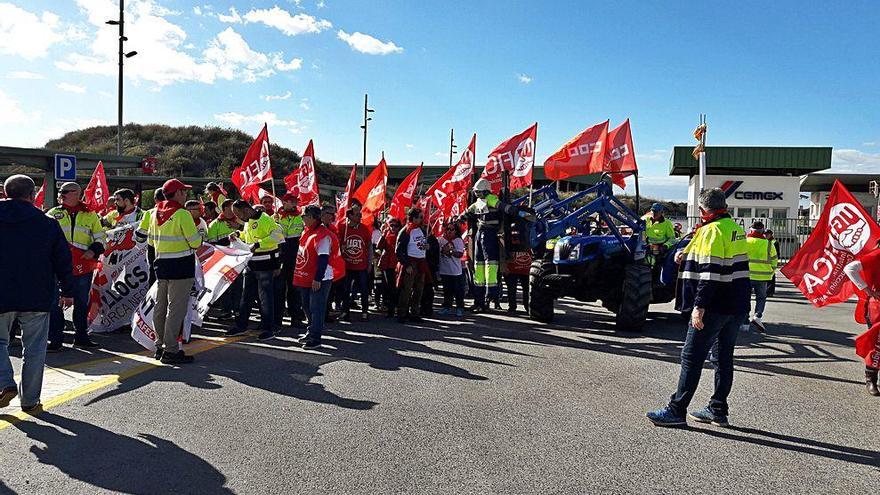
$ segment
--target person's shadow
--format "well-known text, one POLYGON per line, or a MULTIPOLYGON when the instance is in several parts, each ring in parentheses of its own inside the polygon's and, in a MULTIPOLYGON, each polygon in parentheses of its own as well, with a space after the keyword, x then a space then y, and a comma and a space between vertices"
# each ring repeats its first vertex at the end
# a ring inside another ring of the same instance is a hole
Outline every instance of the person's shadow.
POLYGON ((148 494, 177 492, 188 493, 234 493, 225 487, 226 477, 205 460, 181 448, 172 442, 149 434, 140 434, 138 439, 121 435, 93 425, 47 412, 43 412, 37 417, 51 426, 34 421, 13 422, 13 418, 0 416, 0 420, 9 421, 30 438, 46 446, 32 446, 30 451, 40 463, 54 466, 69 477, 110 491, 134 494, 148 494))

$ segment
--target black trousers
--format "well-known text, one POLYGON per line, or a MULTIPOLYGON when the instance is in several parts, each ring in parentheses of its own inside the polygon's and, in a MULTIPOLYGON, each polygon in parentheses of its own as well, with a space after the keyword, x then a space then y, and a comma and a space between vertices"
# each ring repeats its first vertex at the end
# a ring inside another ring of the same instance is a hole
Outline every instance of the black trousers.
POLYGON ((517 307, 517 285, 521 286, 523 295, 522 299, 525 309, 528 310, 529 306, 529 275, 520 275, 507 273, 504 277, 506 288, 509 309, 515 310, 517 307))

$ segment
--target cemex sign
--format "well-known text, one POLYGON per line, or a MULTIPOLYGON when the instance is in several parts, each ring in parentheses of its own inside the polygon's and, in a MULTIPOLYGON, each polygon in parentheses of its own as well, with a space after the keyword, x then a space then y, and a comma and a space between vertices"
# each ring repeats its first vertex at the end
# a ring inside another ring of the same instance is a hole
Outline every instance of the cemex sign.
POLYGON ((720 188, 724 191, 727 198, 733 198, 737 200, 751 200, 774 201, 776 200, 783 201, 784 192, 780 191, 756 191, 740 190, 744 181, 738 181, 728 180, 721 184, 720 188))

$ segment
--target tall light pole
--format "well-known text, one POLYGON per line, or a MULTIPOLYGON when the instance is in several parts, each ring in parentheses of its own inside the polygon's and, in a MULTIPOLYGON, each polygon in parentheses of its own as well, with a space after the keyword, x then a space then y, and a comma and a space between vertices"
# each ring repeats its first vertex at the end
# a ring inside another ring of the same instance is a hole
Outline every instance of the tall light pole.
POLYGON ((123 71, 124 59, 134 57, 137 53, 135 50, 127 53, 124 50, 124 42, 128 40, 124 33, 124 0, 119 0, 119 16, 118 20, 108 20, 105 24, 112 25, 117 25, 119 30, 118 49, 118 113, 117 136, 117 155, 122 155, 122 140, 123 118, 123 71))
POLYGON ((361 182, 365 181, 366 175, 367 145, 367 134, 368 122, 373 119, 368 115, 375 110, 368 108, 368 96, 369 95, 365 94, 364 107, 364 118, 363 125, 359 126, 363 129, 363 154, 362 173, 361 182))
POLYGON ((453 161, 453 155, 457 152, 454 150, 458 147, 454 144, 454 129, 451 129, 450 136, 449 162, 449 166, 451 169, 453 161))

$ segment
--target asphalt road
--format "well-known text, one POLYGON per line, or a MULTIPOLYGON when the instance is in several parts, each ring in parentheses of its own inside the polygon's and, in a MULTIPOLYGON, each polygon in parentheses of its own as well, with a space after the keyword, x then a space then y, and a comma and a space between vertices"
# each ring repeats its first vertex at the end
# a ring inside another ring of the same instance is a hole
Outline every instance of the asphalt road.
MULTIPOLYGON (((737 347, 735 383, 731 397, 731 430, 697 424, 681 430, 652 427, 643 414, 664 404, 675 385, 684 324, 667 306, 658 307, 643 334, 616 333, 610 315, 594 305, 570 302, 559 305, 553 326, 498 314, 439 319, 406 328, 379 316, 369 323, 334 324, 327 341, 333 348, 323 353, 302 351, 286 336, 263 344, 250 339, 201 352, 192 366, 154 368, 65 402, 35 417, 0 429, 0 493, 68 494, 91 493, 500 493, 866 493, 875 488, 880 460, 875 441, 880 400, 864 394, 863 367, 853 351, 852 339, 861 329, 851 319, 852 303, 816 311, 786 286, 767 308, 768 335, 742 334, 737 347)), ((100 356, 73 351, 51 357, 50 364, 63 368, 100 356)), ((126 336, 100 337, 101 344, 118 351, 137 351, 126 336)), ((702 407, 711 393, 711 370, 707 369, 693 407, 702 407)))

